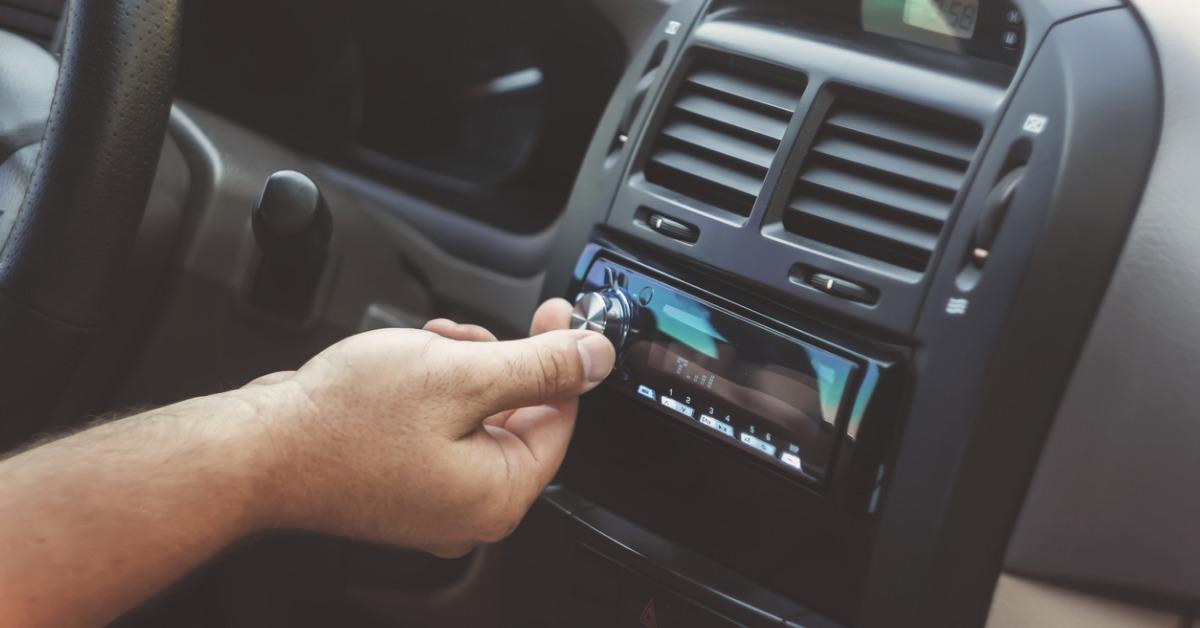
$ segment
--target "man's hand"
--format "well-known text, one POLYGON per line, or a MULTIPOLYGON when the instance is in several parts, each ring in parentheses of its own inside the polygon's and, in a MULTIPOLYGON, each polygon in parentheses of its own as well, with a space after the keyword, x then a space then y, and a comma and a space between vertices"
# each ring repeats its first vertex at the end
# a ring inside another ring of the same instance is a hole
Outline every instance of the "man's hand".
POLYGON ((298 528, 396 544, 451 557, 508 534, 559 467, 572 431, 577 396, 598 384, 612 368, 616 356, 610 343, 597 333, 566 331, 571 310, 566 302, 555 299, 537 310, 530 339, 500 343, 484 329, 438 320, 419 330, 382 330, 356 336, 330 347, 297 371, 269 375, 235 391, 190 400, 80 432, 0 461, 0 626, 103 625, 241 537, 269 528, 298 528))
POLYGON ((499 541, 513 529, 558 469, 572 433, 577 397, 606 378, 616 358, 611 344, 600 334, 566 330, 572 308, 563 300, 544 303, 535 316, 530 339, 502 343, 483 328, 433 320, 422 330, 380 330, 349 338, 321 353, 295 373, 277 375, 256 383, 293 398, 277 407, 289 408, 279 417, 264 409, 270 439, 280 448, 272 525, 302 528, 421 549, 443 556, 461 555, 479 543, 499 541))

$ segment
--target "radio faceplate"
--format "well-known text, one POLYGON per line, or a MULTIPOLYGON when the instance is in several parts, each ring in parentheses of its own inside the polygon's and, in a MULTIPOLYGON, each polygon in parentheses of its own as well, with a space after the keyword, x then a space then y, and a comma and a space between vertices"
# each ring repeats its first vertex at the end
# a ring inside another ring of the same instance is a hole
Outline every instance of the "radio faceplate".
MULTIPOLYGON (((605 250, 591 247, 581 260, 576 303, 585 309, 603 299, 626 302, 626 320, 608 322, 624 329, 617 366, 606 385, 765 464, 819 491, 831 477, 840 443, 853 444, 884 365, 671 278, 605 250)), ((587 313, 577 310, 577 319, 587 323, 587 313)))

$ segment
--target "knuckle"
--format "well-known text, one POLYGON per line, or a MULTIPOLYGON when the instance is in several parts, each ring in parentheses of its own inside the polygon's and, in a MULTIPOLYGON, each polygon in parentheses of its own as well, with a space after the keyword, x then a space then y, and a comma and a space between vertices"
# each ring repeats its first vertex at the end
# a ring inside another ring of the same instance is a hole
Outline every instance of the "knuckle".
POLYGON ((559 376, 559 363, 554 351, 545 346, 539 346, 536 352, 539 368, 538 372, 540 376, 539 381, 539 389, 543 396, 555 394, 557 392, 559 376))
POLYGON ((540 392, 546 397, 556 397, 573 388, 575 377, 575 365, 566 351, 552 346, 543 345, 538 347, 537 354, 541 377, 540 392))

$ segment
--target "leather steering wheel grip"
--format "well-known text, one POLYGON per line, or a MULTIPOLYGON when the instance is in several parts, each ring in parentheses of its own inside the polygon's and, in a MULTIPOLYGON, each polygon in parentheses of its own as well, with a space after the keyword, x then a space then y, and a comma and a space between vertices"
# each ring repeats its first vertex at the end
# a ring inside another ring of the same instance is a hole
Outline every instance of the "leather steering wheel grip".
POLYGON ((71 2, 62 64, 38 162, 21 209, 0 260, 0 290, 42 314, 79 327, 94 327, 100 322, 139 225, 160 154, 173 95, 181 31, 182 3, 170 0, 79 0, 71 2))
POLYGON ((27 191, 0 257, 0 447, 48 413, 72 368, 112 309, 112 301, 138 231, 158 163, 172 103, 182 35, 182 0, 71 0, 63 54, 48 121, 27 191))

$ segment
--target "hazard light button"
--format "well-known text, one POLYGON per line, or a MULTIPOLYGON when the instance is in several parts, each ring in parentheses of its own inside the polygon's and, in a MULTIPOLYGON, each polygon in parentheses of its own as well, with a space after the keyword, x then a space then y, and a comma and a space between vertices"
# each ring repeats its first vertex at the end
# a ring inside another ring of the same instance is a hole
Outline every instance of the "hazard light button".
POLYGON ((639 606, 640 610, 637 615, 636 621, 626 625, 642 628, 731 628, 741 625, 730 621, 672 593, 660 592, 644 598, 639 606))
POLYGON ((650 598, 645 603, 639 618, 639 623, 645 628, 658 628, 656 603, 654 598, 650 598))

